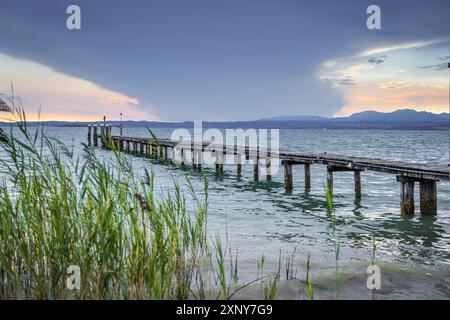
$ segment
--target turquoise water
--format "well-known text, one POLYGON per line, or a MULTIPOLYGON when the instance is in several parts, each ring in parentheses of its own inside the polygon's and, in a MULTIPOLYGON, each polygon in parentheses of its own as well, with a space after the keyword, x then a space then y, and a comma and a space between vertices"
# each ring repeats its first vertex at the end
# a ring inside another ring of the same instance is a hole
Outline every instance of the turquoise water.
MULTIPOLYGON (((283 276, 285 261, 281 265, 282 276, 278 285, 278 297, 289 299, 305 298, 303 281, 306 275, 306 261, 309 253, 311 260, 311 275, 315 290, 315 297, 319 299, 331 299, 336 297, 335 251, 332 220, 327 211, 324 187, 326 167, 321 165, 312 165, 312 187, 309 192, 304 189, 302 165, 294 167, 294 191, 287 193, 284 188, 282 170, 275 174, 272 181, 266 181, 264 175, 260 175, 260 182, 254 182, 252 178, 252 166, 244 166, 242 176, 238 179, 235 166, 225 165, 225 173, 217 177, 213 167, 205 168, 210 182, 209 189, 210 202, 208 224, 210 235, 220 234, 227 247, 227 252, 237 253, 239 262, 239 282, 244 283, 255 279, 258 261, 264 255, 265 263, 264 272, 269 273, 278 269, 279 259, 294 254, 292 268, 296 279, 287 279, 283 276)), ((341 246, 341 256, 338 269, 343 273, 339 298, 372 299, 372 293, 366 286, 366 271, 372 252, 372 233, 376 239, 376 263, 381 269, 381 289, 377 295, 377 299, 421 298, 450 299, 450 182, 438 182, 438 217, 421 217, 417 211, 414 217, 401 216, 399 211, 399 186, 394 175, 371 172, 362 172, 362 200, 354 199, 353 173, 339 172, 334 175, 334 199, 337 235, 341 246)), ((280 130, 280 148, 296 151, 324 152, 343 155, 353 155, 431 164, 448 164, 448 133, 443 131, 309 130, 280 130)), ((174 180, 179 182, 189 201, 189 193, 184 185, 185 175, 189 176, 199 194, 203 188, 201 174, 188 166, 183 168, 177 165, 162 164, 150 159, 129 156, 137 172, 142 172, 145 168, 154 170, 156 187, 161 193, 172 189, 174 180)), ((48 128, 46 132, 74 147, 76 155, 81 151, 80 143, 87 140, 87 128, 48 128)), ((147 129, 124 129, 124 135, 147 136, 147 129)), ((159 137, 169 138, 173 129, 158 129, 153 132, 159 137)), ((239 292, 238 298, 253 297, 250 289, 239 292)), ((110 152, 98 149, 99 155, 108 156, 110 152)), ((418 190, 416 186, 416 209, 419 203, 418 190)))

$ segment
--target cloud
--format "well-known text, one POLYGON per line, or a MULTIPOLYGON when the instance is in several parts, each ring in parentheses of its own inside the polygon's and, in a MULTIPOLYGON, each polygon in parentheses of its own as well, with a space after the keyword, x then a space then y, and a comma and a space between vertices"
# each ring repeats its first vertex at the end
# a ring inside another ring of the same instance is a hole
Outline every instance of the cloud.
POLYGON ((387 81, 389 82, 384 82, 377 84, 378 88, 383 89, 398 89, 407 88, 411 86, 408 82, 404 81, 387 81))
POLYGON ((427 65, 423 66, 419 66, 420 69, 431 69, 436 71, 440 71, 448 69, 448 63, 438 63, 440 64, 427 65))
POLYGON ((399 43, 394 45, 382 47, 378 47, 365 50, 358 53, 355 57, 364 57, 371 56, 387 52, 401 49, 405 49, 418 48, 435 44, 442 43, 450 41, 449 37, 443 38, 428 40, 424 40, 409 42, 399 43))
POLYGON ((385 61, 387 57, 386 55, 383 55, 379 57, 372 56, 374 57, 369 57, 368 62, 373 64, 377 64, 377 65, 382 63, 385 62, 385 61))
POLYGON ((323 78, 322 80, 326 81, 331 83, 333 87, 346 86, 353 86, 358 85, 358 81, 357 83, 352 77, 348 76, 340 78, 323 78))
MULTIPOLYGON (((109 90, 89 81, 58 72, 47 66, 28 60, 14 58, 0 53, 0 92, 9 92, 10 78, 13 81, 16 95, 21 98, 29 119, 33 121, 33 112, 42 107, 42 120, 98 120, 105 116, 109 119, 116 119, 120 113, 124 113, 127 120, 134 119, 159 119, 152 112, 152 108, 141 105, 139 100, 116 91, 109 90)), ((0 109, 5 108, 0 101, 0 109)))
POLYGON ((450 56, 446 56, 444 57, 438 57, 439 60, 444 61, 449 61, 450 60, 450 56))
POLYGON ((106 97, 105 97, 102 102, 108 104, 113 105, 119 107, 135 106, 139 105, 139 100, 135 98, 131 98, 126 96, 120 95, 110 95, 106 97))

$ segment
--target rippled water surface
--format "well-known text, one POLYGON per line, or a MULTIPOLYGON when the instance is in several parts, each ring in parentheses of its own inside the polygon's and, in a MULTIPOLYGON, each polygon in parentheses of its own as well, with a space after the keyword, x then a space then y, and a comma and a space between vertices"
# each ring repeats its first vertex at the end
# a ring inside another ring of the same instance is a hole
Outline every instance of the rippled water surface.
MULTIPOLYGON (((367 270, 372 252, 372 233, 376 239, 376 262, 382 272, 382 288, 377 295, 377 299, 418 298, 450 298, 450 182, 438 182, 438 217, 422 217, 418 213, 413 217, 401 216, 399 210, 399 186, 394 175, 371 172, 362 172, 363 195, 361 201, 354 198, 353 173, 336 172, 334 180, 336 231, 341 247, 340 267, 343 272, 340 298, 372 298, 372 292, 366 288, 367 270)), ((209 210, 208 227, 212 236, 218 231, 231 251, 238 254, 240 281, 252 281, 255 277, 258 261, 264 255, 266 271, 277 270, 279 257, 294 254, 293 268, 298 279, 305 279, 307 254, 311 257, 311 273, 317 298, 336 298, 335 248, 333 240, 332 220, 327 210, 324 188, 326 166, 312 165, 312 189, 305 192, 302 166, 294 166, 294 191, 287 193, 284 188, 282 170, 275 174, 272 181, 266 182, 262 174, 259 182, 254 182, 250 166, 244 167, 242 176, 238 179, 235 166, 226 166, 224 175, 217 177, 212 167, 206 170, 209 180, 209 210)), ((324 152, 345 155, 354 155, 429 164, 448 164, 448 133, 443 131, 310 130, 280 130, 280 148, 296 151, 324 152)), ((144 167, 154 170, 157 188, 162 192, 172 190, 174 180, 184 185, 184 176, 188 175, 199 192, 203 190, 202 176, 189 167, 161 164, 153 160, 130 156, 137 171, 142 172, 144 167)), ((48 128, 47 132, 75 148, 76 153, 81 152, 80 143, 87 140, 87 128, 48 128)), ((298 280, 286 280, 282 277, 278 289, 279 297, 289 299, 304 298, 300 292, 303 284, 298 280)), ((124 129, 124 135, 148 136, 146 129, 124 129)), ((172 129, 158 129, 153 132, 159 137, 170 137, 172 129)), ((419 204, 418 189, 416 185, 416 208, 419 204)), ((241 297, 252 294, 242 290, 241 297)), ((109 151, 97 150, 106 156, 109 151)))

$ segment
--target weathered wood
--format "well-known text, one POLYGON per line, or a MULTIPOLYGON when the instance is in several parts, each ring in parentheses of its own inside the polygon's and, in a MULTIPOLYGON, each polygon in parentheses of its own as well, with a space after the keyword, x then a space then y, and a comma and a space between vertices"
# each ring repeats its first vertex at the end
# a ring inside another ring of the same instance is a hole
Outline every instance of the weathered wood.
POLYGON ((415 208, 414 199, 414 180, 410 178, 402 176, 397 176, 397 181, 400 182, 400 208, 401 214, 410 215, 414 215, 415 208))
POLYGON ((93 132, 94 147, 97 147, 98 145, 98 129, 97 125, 94 125, 93 132))
POLYGON ((91 133, 92 129, 92 125, 88 125, 88 146, 91 146, 92 142, 92 137, 91 133))
POLYGON ((144 153, 144 143, 141 142, 140 145, 140 154, 143 155, 144 153))
POLYGON ((219 149, 215 149, 215 154, 216 168, 216 172, 219 173, 223 173, 224 156, 223 151, 221 148, 217 148, 219 149))
POLYGON ((259 179, 259 159, 257 158, 254 159, 253 168, 253 177, 254 181, 258 181, 259 179))
POLYGON ((158 148, 157 144, 153 143, 152 145, 153 155, 154 159, 158 159, 158 150, 157 146, 158 148))
POLYGON ((103 125, 100 127, 101 131, 100 135, 101 137, 101 147, 104 148, 105 148, 106 145, 105 140, 106 142, 105 131, 105 126, 103 125))
POLYGON ((308 190, 312 189, 311 188, 311 171, 310 167, 311 167, 310 163, 305 163, 304 166, 305 185, 305 189, 308 190))
POLYGON ((271 167, 271 160, 270 158, 266 158, 266 163, 265 161, 266 169, 266 178, 268 181, 272 180, 271 167))
POLYGON ((420 210, 421 214, 426 215, 437 215, 437 188, 435 180, 420 180, 420 210))
POLYGON ((293 188, 293 177, 292 164, 293 163, 286 161, 283 162, 284 168, 284 177, 285 189, 288 190, 292 190, 293 188))
POLYGON ((195 149, 193 147, 191 150, 192 163, 192 167, 195 169, 197 166, 197 162, 195 149))
MULTIPOLYGON (((305 165, 305 187, 308 191, 311 186, 311 179, 310 164, 321 164, 327 166, 327 183, 332 193, 333 189, 333 171, 354 171, 355 195, 356 199, 361 197, 361 182, 360 171, 367 170, 391 174, 395 174, 401 183, 401 212, 409 214, 414 211, 414 182, 420 182, 421 190, 421 214, 437 214, 437 199, 436 181, 449 181, 449 167, 441 165, 428 165, 359 157, 312 153, 305 153, 282 151, 275 153, 283 162, 285 173, 285 186, 287 190, 293 188, 292 165, 297 164, 305 165)), ((207 147, 219 150, 219 160, 216 166, 218 172, 223 172, 223 153, 238 155, 237 171, 239 176, 242 171, 241 155, 248 159, 255 159, 257 155, 257 149, 249 147, 243 147, 239 150, 235 147, 230 147, 225 145, 213 146, 203 142, 201 150, 207 147)), ((175 155, 174 147, 177 142, 164 139, 160 139, 157 144, 161 146, 159 154, 156 144, 152 149, 155 158, 163 157, 164 152, 167 159, 167 148, 172 148, 171 157, 175 155)), ((148 143, 148 139, 128 137, 121 137, 122 143, 127 143, 127 152, 130 148, 130 143, 148 143)), ((92 125, 93 135, 88 132, 88 138, 93 137, 93 145, 98 146, 98 125, 92 125)), ((102 136, 118 137, 111 135, 111 125, 100 125, 101 130, 107 130, 102 132, 102 136)), ((259 177, 259 166, 254 161, 253 174, 256 181, 259 177)), ((182 164, 186 164, 186 158, 185 150, 181 149, 182 164)), ((268 167, 266 162, 266 174, 269 180, 273 173, 268 171, 268 167)), ((102 145, 106 142, 103 137, 102 145)), ((192 161, 197 159, 195 154, 192 161)), ((201 158, 202 151, 198 151, 201 158)), ((270 151, 266 156, 270 158, 270 151)))
POLYGON ((181 165, 185 165, 186 163, 186 153, 184 148, 182 146, 181 149, 181 165))
POLYGON ((358 199, 360 199, 362 195, 361 190, 361 177, 360 170, 355 170, 354 173, 354 179, 355 197, 358 199))
POLYGON ((241 176, 242 172, 242 159, 243 155, 239 153, 238 153, 236 157, 237 159, 237 175, 240 176, 241 176))
MULTIPOLYGON (((335 168, 341 168, 351 170, 367 170, 405 176, 417 179, 423 179, 449 181, 449 168, 446 166, 427 165, 385 160, 360 157, 332 155, 330 154, 304 153, 285 151, 281 151, 277 154, 281 160, 289 161, 294 164, 306 164, 304 163, 329 165, 335 168)), ((244 147, 246 159, 254 158, 255 148, 244 147)), ((172 147, 176 142, 166 139, 159 139, 159 143, 172 147)), ((137 140, 148 140, 143 138, 124 137, 124 139, 137 140)), ((209 145, 205 143, 201 146, 204 148, 209 145)), ((237 150, 233 152, 237 155, 237 150)))

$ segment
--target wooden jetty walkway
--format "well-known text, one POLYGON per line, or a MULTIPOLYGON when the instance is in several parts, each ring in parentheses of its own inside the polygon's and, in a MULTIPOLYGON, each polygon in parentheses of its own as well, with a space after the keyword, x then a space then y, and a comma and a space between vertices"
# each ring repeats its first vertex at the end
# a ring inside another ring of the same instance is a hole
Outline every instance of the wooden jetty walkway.
POLYGON ((395 175, 397 180, 400 184, 400 210, 402 214, 414 214, 415 209, 414 198, 414 190, 415 182, 419 183, 420 189, 420 213, 426 215, 437 215, 437 181, 449 181, 449 167, 444 165, 439 166, 409 163, 370 158, 350 156, 343 156, 327 154, 283 151, 271 152, 271 150, 261 150, 256 148, 221 145, 213 145, 206 143, 183 142, 180 148, 180 142, 166 139, 153 139, 112 135, 112 125, 88 125, 88 143, 96 147, 100 138, 102 148, 108 148, 113 145, 119 150, 144 155, 148 157, 168 159, 174 160, 176 152, 180 156, 182 165, 188 165, 187 154, 191 156, 191 163, 194 168, 202 165, 202 155, 206 150, 215 153, 215 167, 217 172, 223 172, 224 155, 237 155, 237 174, 240 175, 242 170, 242 158, 253 160, 253 178, 258 181, 260 160, 265 160, 266 179, 271 180, 271 160, 278 158, 284 168, 284 185, 287 190, 292 190, 294 185, 293 180, 293 165, 304 165, 304 181, 306 190, 311 188, 311 165, 318 164, 326 166, 327 172, 327 183, 329 190, 333 193, 333 172, 350 171, 354 173, 355 197, 361 198, 361 172, 367 170, 395 175))

